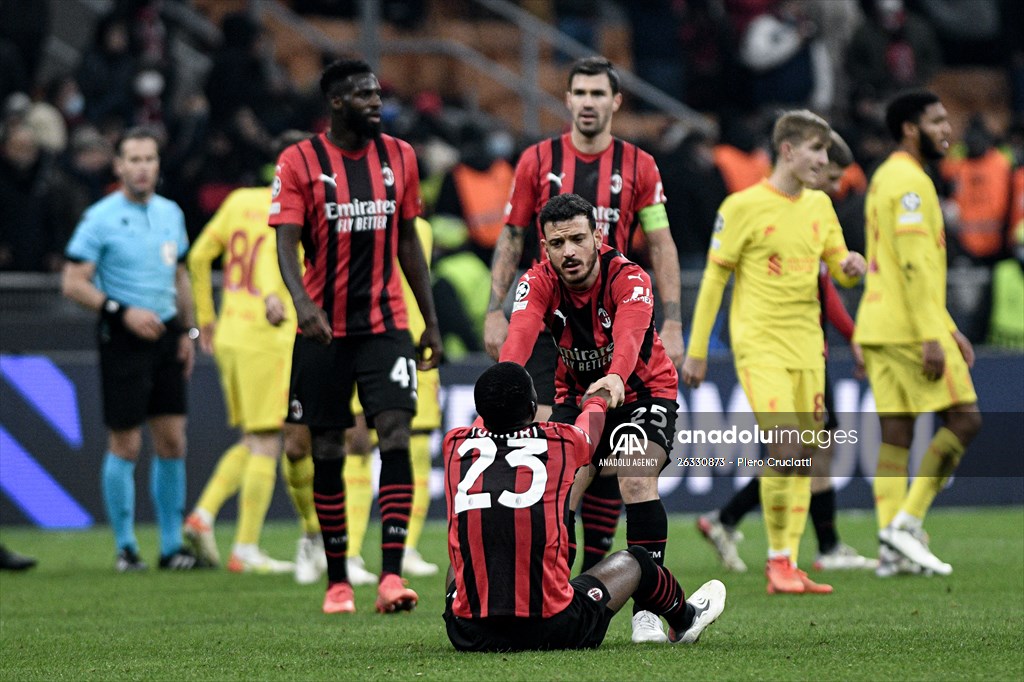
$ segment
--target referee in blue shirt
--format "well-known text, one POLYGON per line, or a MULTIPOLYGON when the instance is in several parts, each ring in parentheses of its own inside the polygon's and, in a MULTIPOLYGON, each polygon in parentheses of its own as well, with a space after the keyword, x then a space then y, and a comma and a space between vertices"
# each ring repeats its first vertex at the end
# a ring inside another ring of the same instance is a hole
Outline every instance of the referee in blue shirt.
POLYGON ((108 450, 102 466, 102 490, 107 513, 115 535, 117 554, 116 569, 121 572, 144 570, 134 531, 135 483, 133 473, 141 451, 143 422, 149 425, 157 456, 151 466, 151 492, 160 532, 160 568, 180 570, 198 568, 201 564, 182 543, 181 528, 185 506, 186 386, 194 362, 194 321, 190 283, 184 263, 188 245, 183 213, 176 203, 154 193, 159 176, 159 143, 155 131, 133 127, 121 139, 113 165, 121 187, 86 210, 66 248, 62 287, 64 296, 99 314, 98 335, 105 425, 109 428, 108 450))

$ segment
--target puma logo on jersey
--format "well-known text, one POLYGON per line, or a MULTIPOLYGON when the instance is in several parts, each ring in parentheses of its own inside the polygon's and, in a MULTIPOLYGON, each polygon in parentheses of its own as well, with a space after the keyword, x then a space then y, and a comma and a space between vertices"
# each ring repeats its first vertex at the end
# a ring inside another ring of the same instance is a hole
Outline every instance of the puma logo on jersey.
POLYGON ((642 282, 643 278, 641 276, 637 275, 627 275, 627 280, 631 279, 635 279, 642 282))
POLYGON ((336 179, 337 175, 336 173, 329 176, 325 174, 321 173, 318 179, 336 188, 337 186, 336 179))
POLYGON ((557 175, 552 172, 548 172, 546 178, 550 182, 554 183, 561 189, 565 173, 563 172, 557 175))
POLYGON ((567 325, 567 319, 563 312, 559 309, 555 309, 554 314, 560 318, 561 318, 563 325, 567 325))

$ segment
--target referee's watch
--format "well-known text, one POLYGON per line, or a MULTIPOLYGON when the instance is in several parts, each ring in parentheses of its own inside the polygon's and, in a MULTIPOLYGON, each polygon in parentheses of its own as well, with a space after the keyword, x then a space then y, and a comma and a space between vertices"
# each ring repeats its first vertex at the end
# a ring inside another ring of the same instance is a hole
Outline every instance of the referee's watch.
POLYGON ((194 341, 198 339, 200 335, 200 330, 196 327, 191 327, 186 330, 187 335, 190 340, 194 341))
POLYGON ((127 307, 113 298, 107 297, 103 302, 100 309, 100 316, 109 323, 121 323, 125 314, 127 307))

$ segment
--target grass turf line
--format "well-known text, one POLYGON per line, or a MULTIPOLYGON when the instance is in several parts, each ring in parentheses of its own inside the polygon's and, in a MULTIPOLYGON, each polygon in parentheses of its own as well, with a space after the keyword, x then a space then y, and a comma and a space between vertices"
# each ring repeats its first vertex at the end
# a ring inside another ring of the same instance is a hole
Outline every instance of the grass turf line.
MULTIPOLYGON (((614 619, 604 644, 596 651, 484 655, 455 653, 446 639, 442 620, 443 578, 411 578, 421 600, 415 612, 383 616, 373 613, 375 587, 355 587, 358 614, 328 617, 320 612, 324 585, 299 586, 288 576, 239 576, 227 572, 114 574, 112 542, 107 528, 71 533, 46 532, 20 527, 3 527, 0 539, 14 550, 37 557, 41 565, 25 574, 0 573, 0 680, 164 680, 419 679, 457 680, 752 679, 1024 679, 1024 655, 1018 642, 1024 629, 1024 509, 935 510, 927 518, 934 552, 955 567, 951 577, 877 579, 869 572, 813 574, 834 584, 836 593, 828 596, 767 596, 761 568, 765 549, 761 521, 755 517, 743 524, 747 539, 739 550, 751 569, 742 576, 723 572, 689 517, 672 517, 667 560, 688 593, 713 576, 724 580, 729 591, 727 610, 696 646, 631 645, 628 607, 614 619)), ((843 540, 873 555, 874 519, 868 515, 840 515, 838 526, 843 540)), ((298 526, 273 522, 265 529, 263 546, 276 558, 292 557, 298 526)), ((420 549, 426 559, 447 565, 443 524, 428 523, 420 549)), ((155 563, 156 531, 142 527, 139 534, 145 560, 155 563)), ((379 568, 375 537, 372 531, 363 552, 371 569, 379 568)), ((813 532, 808 528, 802 549, 803 565, 810 566, 814 552, 813 532)), ((217 528, 222 555, 226 556, 233 528, 227 522, 217 528)))

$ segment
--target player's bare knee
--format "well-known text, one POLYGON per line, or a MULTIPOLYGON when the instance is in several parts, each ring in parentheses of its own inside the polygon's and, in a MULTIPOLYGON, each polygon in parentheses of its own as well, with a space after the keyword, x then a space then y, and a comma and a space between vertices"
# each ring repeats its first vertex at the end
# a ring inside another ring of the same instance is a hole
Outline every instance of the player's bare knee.
POLYGON ((377 431, 379 445, 381 452, 408 449, 411 435, 411 414, 403 410, 388 410, 374 416, 374 425, 377 431))
POLYGON ((170 427, 166 428, 152 428, 153 446, 157 456, 166 459, 180 459, 185 457, 187 442, 184 428, 177 428, 170 427))
POLYGON ((289 460, 294 461, 299 461, 311 453, 311 437, 308 427, 300 424, 285 424, 283 429, 284 451, 289 460))
POLYGON ((600 581, 607 588, 609 595, 609 602, 607 607, 613 611, 618 611, 635 593, 640 582, 642 572, 641 565, 636 556, 628 550, 620 550, 610 555, 586 572, 600 581))
POLYGON ((982 423, 982 416, 975 406, 970 406, 974 409, 954 410, 950 410, 946 415, 946 427, 955 434, 964 446, 968 445, 981 429, 982 423))
POLYGON ((370 436, 368 430, 363 422, 362 428, 358 425, 351 428, 346 431, 346 446, 349 453, 356 454, 368 454, 372 448, 370 436))
POLYGON ((913 437, 914 420, 913 417, 883 417, 880 419, 881 433, 881 439, 883 443, 897 447, 910 449, 913 437))
POLYGON ((624 502, 628 504, 645 502, 659 498, 657 483, 658 480, 656 472, 651 475, 645 476, 632 476, 626 477, 620 476, 618 480, 621 495, 624 502))
POLYGON ((108 448, 114 455, 121 459, 128 461, 137 462, 141 451, 142 443, 142 438, 141 429, 137 428, 134 429, 111 431, 108 440, 108 448))
POLYGON ((323 460, 329 460, 340 459, 344 457, 345 451, 344 430, 331 429, 330 430, 314 431, 312 434, 312 451, 314 459, 323 460))
POLYGON ((281 443, 280 432, 276 431, 263 431, 246 434, 246 440, 249 448, 253 454, 257 454, 263 456, 276 458, 281 453, 281 443))

